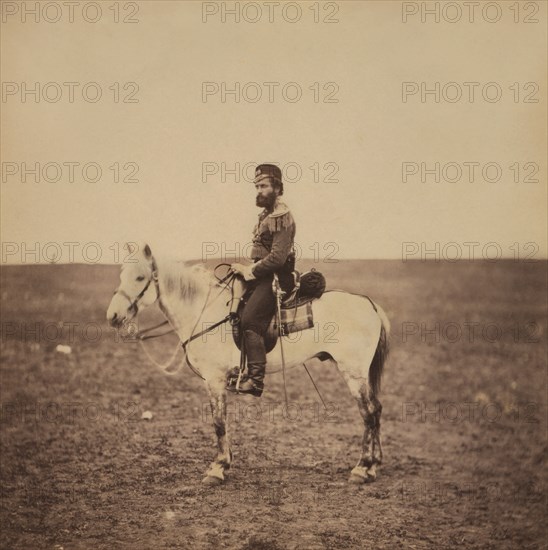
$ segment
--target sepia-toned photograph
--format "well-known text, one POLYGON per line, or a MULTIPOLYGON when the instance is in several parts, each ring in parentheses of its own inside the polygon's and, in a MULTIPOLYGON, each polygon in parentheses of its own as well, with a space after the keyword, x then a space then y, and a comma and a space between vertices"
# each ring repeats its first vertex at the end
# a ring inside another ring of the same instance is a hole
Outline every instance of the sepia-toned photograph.
POLYGON ((548 2, 544 0, 274 0, 58 0, 0 0, 0 163, 1 175, 0 550, 180 550, 546 549, 548 544, 547 454, 548 262, 548 2))

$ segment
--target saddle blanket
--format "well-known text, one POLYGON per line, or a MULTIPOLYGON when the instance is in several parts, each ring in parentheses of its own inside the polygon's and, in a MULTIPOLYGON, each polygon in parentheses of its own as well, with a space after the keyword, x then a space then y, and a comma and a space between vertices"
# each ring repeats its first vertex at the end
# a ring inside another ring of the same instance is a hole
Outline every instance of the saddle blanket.
MULTIPOLYGON (((308 298, 299 300, 296 305, 289 307, 281 307, 281 334, 287 335, 314 327, 312 303, 316 300, 308 298)), ((275 347, 279 333, 276 316, 274 315, 264 336, 266 352, 268 353, 275 347)), ((238 349, 241 349, 241 328, 239 323, 232 326, 233 339, 238 349)), ((241 315, 241 307, 237 312, 241 315)))
MULTIPOLYGON (((285 335, 312 328, 314 324, 313 322, 312 299, 302 304, 294 306, 290 308, 281 308, 281 322, 282 328, 281 333, 285 335)), ((276 316, 274 316, 272 323, 274 331, 278 333, 277 329, 276 316)))

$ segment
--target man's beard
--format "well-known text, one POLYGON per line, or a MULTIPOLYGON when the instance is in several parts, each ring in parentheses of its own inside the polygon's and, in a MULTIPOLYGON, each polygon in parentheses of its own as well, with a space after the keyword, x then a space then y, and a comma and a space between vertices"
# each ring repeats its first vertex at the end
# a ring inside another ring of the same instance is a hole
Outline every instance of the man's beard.
POLYGON ((265 208, 268 210, 272 210, 274 206, 276 199, 276 194, 273 192, 266 196, 258 195, 257 194, 256 201, 256 206, 265 208))

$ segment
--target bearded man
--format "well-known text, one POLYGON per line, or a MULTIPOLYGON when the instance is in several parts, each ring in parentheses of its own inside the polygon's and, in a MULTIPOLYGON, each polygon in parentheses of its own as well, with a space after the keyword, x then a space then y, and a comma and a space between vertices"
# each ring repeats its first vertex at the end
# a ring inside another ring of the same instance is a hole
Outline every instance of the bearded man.
POLYGON ((283 291, 290 292, 294 286, 293 272, 295 263, 294 242, 296 228, 294 220, 287 205, 278 198, 283 195, 283 182, 280 168, 271 164, 262 164, 256 167, 254 183, 257 192, 256 205, 263 208, 253 232, 253 243, 251 254, 254 263, 248 266, 237 263, 231 265, 232 270, 243 277, 246 282, 246 291, 250 294, 245 307, 241 321, 241 325, 248 368, 247 377, 239 384, 239 393, 246 393, 259 397, 263 393, 266 364, 266 355, 264 343, 264 336, 277 307, 276 297, 273 291, 273 279, 276 274, 283 291))

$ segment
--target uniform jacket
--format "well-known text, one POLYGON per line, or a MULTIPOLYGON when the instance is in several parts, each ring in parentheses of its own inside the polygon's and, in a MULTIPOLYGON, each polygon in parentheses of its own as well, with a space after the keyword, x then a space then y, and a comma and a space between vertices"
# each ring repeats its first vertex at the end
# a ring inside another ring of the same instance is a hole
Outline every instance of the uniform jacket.
POLYGON ((293 252, 294 241, 296 230, 295 222, 287 205, 277 198, 274 207, 270 213, 265 209, 260 213, 258 222, 254 229, 253 244, 250 257, 256 262, 252 267, 252 274, 258 278, 282 271, 289 257, 293 252))

